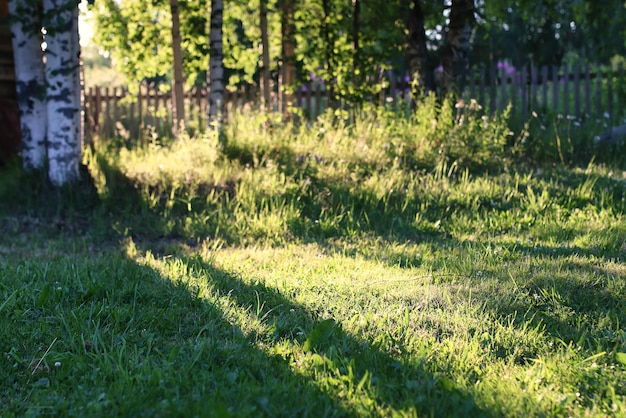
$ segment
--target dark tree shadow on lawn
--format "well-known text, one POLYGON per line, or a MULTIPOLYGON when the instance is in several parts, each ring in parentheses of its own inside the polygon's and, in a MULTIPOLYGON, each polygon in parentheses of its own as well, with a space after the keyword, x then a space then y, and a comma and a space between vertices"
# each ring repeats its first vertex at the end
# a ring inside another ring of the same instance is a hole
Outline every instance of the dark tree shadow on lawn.
MULTIPOLYGON (((205 359, 205 367, 211 368, 210 364, 220 363, 219 374, 228 375, 228 370, 236 369, 243 378, 232 383, 252 392, 245 400, 257 405, 240 405, 241 409, 258 407, 260 414, 270 416, 303 416, 312 411, 315 416, 360 416, 374 413, 375 409, 366 409, 362 406, 342 403, 331 389, 323 387, 329 383, 310 376, 299 375, 292 370, 288 360, 277 354, 270 354, 260 346, 268 347, 282 342, 300 347, 309 354, 318 353, 324 361, 311 366, 320 370, 330 370, 334 379, 350 380, 340 390, 355 390, 364 378, 367 395, 379 406, 385 406, 397 411, 415 410, 419 415, 450 416, 493 416, 493 412, 479 408, 470 394, 456 387, 452 380, 440 372, 435 374, 423 364, 423 360, 407 353, 393 356, 369 341, 361 341, 343 331, 341 324, 330 318, 322 318, 314 311, 293 301, 279 291, 259 283, 249 284, 234 274, 217 269, 198 256, 184 256, 170 255, 184 264, 186 270, 201 276, 218 294, 225 295, 240 311, 255 312, 271 330, 265 335, 252 334, 245 336, 239 327, 225 318, 219 309, 202 301, 194 301, 198 311, 210 311, 209 317, 219 318, 220 327, 209 332, 201 332, 201 323, 197 324, 199 335, 198 341, 208 340, 214 345, 229 344, 229 351, 217 349, 217 357, 205 359), (269 392, 266 388, 270 383, 274 389, 279 382, 280 392, 269 392)), ((216 387, 216 394, 206 394, 230 405, 238 400, 220 398, 220 388, 216 387)), ((195 309, 176 319, 182 323, 199 315, 195 309)), ((171 278, 162 277, 165 286, 171 286, 171 278)), ((188 379, 199 379, 190 375, 188 379)))
MULTIPOLYGON (((322 318, 314 311, 298 304, 276 290, 261 284, 250 285, 231 273, 219 270, 200 258, 169 251, 165 256, 183 264, 187 271, 195 270, 218 294, 225 295, 240 311, 253 311, 262 306, 263 321, 274 329, 269 335, 247 335, 216 306, 195 296, 193 290, 145 264, 135 264, 140 276, 158 277, 161 295, 154 295, 156 299, 170 297, 173 287, 182 289, 180 306, 194 306, 180 317, 181 308, 176 309, 176 301, 160 299, 162 313, 144 328, 172 340, 180 340, 180 354, 173 354, 180 367, 180 376, 166 376, 170 386, 182 381, 193 382, 193 388, 207 388, 182 395, 189 400, 189 405, 177 405, 184 412, 220 411, 226 406, 232 407, 235 415, 304 416, 308 413, 318 416, 357 416, 376 411, 341 401, 340 396, 314 377, 301 375, 292 369, 291 361, 260 347, 282 342, 308 348, 309 354, 317 353, 324 362, 314 367, 337 369, 335 378, 348 379, 347 387, 354 391, 363 380, 368 395, 378 406, 436 416, 490 416, 495 414, 479 407, 471 395, 458 388, 444 373, 432 371, 419 359, 409 354, 394 356, 369 341, 361 341, 343 331, 341 325, 330 318, 322 318), (197 356, 187 348, 194 344, 208 347, 197 356), (185 367, 184 352, 193 357, 194 367, 185 367), (204 329, 203 317, 212 319, 210 328, 204 329), (232 392, 240 389, 248 392, 234 398, 232 392), (189 335, 181 335, 180 330, 195 328, 189 335), (196 373, 195 368, 208 369, 211 373, 196 373), (285 320, 296 315, 298 321, 285 320)), ((134 202, 134 213, 128 213, 128 206, 116 207, 114 194, 106 196, 100 206, 111 222, 111 228, 118 241, 131 237, 141 252, 162 253, 161 241, 166 241, 170 250, 176 246, 178 238, 167 232, 167 220, 148 207, 135 184, 116 168, 101 161, 111 191, 124 194, 124 203, 134 202)), ((160 387, 152 387, 166 396, 173 394, 160 387)), ((163 356, 172 349, 163 346, 163 356)), ((157 362, 166 363, 165 358, 158 358, 157 362)), ((142 388, 135 395, 140 399, 142 388)))

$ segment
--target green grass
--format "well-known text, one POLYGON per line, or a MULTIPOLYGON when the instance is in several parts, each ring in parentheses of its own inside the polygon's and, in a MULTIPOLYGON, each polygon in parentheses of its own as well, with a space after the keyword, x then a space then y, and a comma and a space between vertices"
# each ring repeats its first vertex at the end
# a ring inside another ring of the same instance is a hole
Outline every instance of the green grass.
POLYGON ((471 114, 463 121, 433 114, 429 104, 414 121, 383 113, 358 115, 351 126, 325 118, 308 126, 294 127, 255 114, 235 116, 220 139, 210 136, 173 142, 153 142, 130 149, 104 142, 85 152, 85 182, 63 190, 49 190, 41 178, 9 165, 0 171, 0 416, 626 416, 626 174, 621 167, 589 162, 591 154, 572 164, 525 164, 507 145, 508 128, 502 119, 486 120, 471 114))

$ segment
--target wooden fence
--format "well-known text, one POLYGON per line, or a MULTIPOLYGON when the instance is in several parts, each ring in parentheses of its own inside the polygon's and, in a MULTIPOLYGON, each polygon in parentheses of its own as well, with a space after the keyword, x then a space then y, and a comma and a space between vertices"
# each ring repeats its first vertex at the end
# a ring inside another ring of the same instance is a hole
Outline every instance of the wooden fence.
MULTIPOLYGON (((524 120, 533 112, 543 115, 547 112, 569 116, 581 120, 592 118, 604 118, 615 124, 623 114, 622 106, 626 101, 626 75, 621 67, 616 71, 605 71, 585 65, 554 67, 534 67, 528 66, 518 69, 506 64, 488 68, 474 69, 466 84, 463 94, 465 100, 474 99, 489 113, 500 111, 512 104, 512 116, 524 120)), ((88 88, 85 93, 85 114, 89 134, 107 137, 118 136, 130 139, 149 135, 162 136, 171 134, 173 115, 171 94, 143 84, 137 94, 131 94, 124 88, 88 88)), ((371 100, 385 106, 408 112, 410 106, 408 77, 389 70, 378 82, 381 86, 381 93, 371 100)), ((305 118, 312 120, 322 113, 329 105, 328 92, 320 82, 313 82, 299 87, 295 92, 294 104, 305 118)), ((185 99, 186 127, 193 132, 203 131, 207 123, 208 101, 206 86, 200 86, 187 93, 185 99)), ((245 85, 234 91, 227 91, 224 98, 227 112, 235 108, 256 107, 259 102, 259 92, 255 85, 245 85)), ((283 102, 274 91, 270 107, 274 111, 282 111, 283 102)), ((349 108, 348 104, 339 102, 340 107, 349 108)))

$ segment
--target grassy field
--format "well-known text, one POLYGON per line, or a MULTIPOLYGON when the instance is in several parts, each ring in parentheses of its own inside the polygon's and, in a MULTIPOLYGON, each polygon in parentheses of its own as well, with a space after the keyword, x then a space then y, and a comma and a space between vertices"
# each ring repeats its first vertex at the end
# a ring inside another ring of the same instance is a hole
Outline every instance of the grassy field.
POLYGON ((464 119, 435 116, 425 104, 414 121, 383 114, 361 116, 350 126, 325 118, 299 129, 255 114, 234 116, 222 136, 127 145, 103 141, 86 150, 84 182, 65 190, 49 190, 42 179, 12 166, 0 170, 0 416, 152 416, 313 416, 626 416, 626 172, 623 165, 588 161, 573 149, 566 156, 574 162, 529 164, 520 148, 529 135, 510 131, 503 120, 483 118, 469 110, 464 119))

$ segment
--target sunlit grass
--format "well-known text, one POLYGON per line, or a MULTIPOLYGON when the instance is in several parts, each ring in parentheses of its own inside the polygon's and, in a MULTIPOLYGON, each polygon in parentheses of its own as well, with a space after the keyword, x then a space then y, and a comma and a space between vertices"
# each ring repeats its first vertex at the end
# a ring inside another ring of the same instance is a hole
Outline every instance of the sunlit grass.
POLYGON ((84 156, 93 183, 53 192, 15 167, 0 172, 0 405, 1 416, 509 416, 621 416, 626 414, 626 219, 626 171, 588 161, 580 165, 522 165, 503 147, 497 160, 488 152, 494 144, 467 136, 506 131, 502 120, 482 120, 466 132, 455 118, 433 123, 434 108, 421 108, 421 122, 383 113, 363 114, 352 125, 327 119, 298 127, 257 115, 234 115, 221 140, 211 137, 139 145, 131 150, 100 142, 84 156), (450 123, 457 126, 445 135, 458 135, 454 146, 435 140, 450 123))

